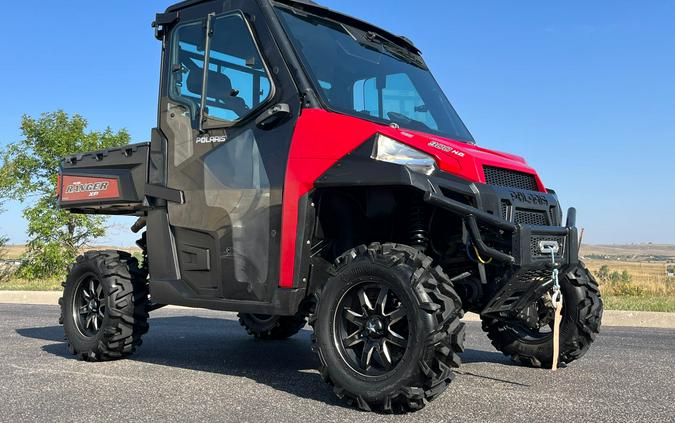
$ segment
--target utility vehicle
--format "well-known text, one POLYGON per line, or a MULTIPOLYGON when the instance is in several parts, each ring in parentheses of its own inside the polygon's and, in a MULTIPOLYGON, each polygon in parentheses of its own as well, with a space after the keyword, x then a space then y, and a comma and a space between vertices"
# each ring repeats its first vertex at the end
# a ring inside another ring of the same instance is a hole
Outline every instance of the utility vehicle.
POLYGON ((564 305, 559 359, 566 364, 585 354, 599 329, 603 307, 595 280, 579 260, 574 208, 567 212, 566 223, 555 192, 546 187, 536 172, 520 157, 479 147, 437 84, 415 45, 408 39, 306 0, 187 0, 157 15, 153 26, 163 46, 157 122, 150 142, 66 157, 61 164, 58 193, 60 206, 75 213, 138 216, 131 230, 141 232, 142 261, 120 251, 93 251, 80 256, 69 272, 60 308, 70 351, 86 360, 116 359, 131 355, 148 329, 149 312, 167 304, 239 312, 240 322, 251 335, 264 340, 280 340, 294 335, 309 322, 314 332, 312 342, 321 364, 320 373, 339 397, 364 410, 399 412, 419 409, 445 391, 463 352, 465 311, 479 312, 485 332, 497 349, 526 365, 546 367, 552 365, 552 269, 560 269, 564 305))

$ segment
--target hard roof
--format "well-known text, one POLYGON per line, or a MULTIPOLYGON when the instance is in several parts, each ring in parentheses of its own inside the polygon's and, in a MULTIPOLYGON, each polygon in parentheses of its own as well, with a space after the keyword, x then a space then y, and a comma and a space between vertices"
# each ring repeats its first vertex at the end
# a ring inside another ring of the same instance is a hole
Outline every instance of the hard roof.
MULTIPOLYGON (((166 12, 171 12, 175 11, 197 4, 206 2, 212 0, 187 0, 180 2, 170 6, 167 8, 166 12)), ((311 5, 317 6, 322 7, 313 1, 309 0, 294 0, 295 3, 311 5)))
MULTIPOLYGON (((338 20, 350 25, 370 31, 374 31, 399 44, 409 49, 420 52, 409 39, 391 33, 362 20, 334 11, 315 2, 310 0, 274 0, 292 6, 302 6, 304 10, 338 20)), ((171 6, 165 11, 172 12, 198 4, 207 2, 212 0, 186 0, 171 6)))

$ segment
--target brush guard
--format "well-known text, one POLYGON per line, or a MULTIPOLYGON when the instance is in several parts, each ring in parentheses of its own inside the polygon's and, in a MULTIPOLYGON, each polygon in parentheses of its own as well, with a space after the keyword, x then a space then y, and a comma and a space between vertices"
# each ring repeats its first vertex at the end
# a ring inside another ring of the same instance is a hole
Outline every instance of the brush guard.
POLYGON ((541 226, 514 224, 476 208, 434 193, 426 193, 425 199, 428 203, 445 209, 463 217, 464 224, 473 244, 482 256, 507 265, 510 270, 498 283, 500 288, 480 313, 481 315, 495 317, 517 316, 528 304, 546 294, 553 286, 552 274, 556 269, 564 270, 578 264, 578 231, 576 227, 576 211, 573 207, 568 210, 566 226, 541 226), (484 242, 478 222, 503 234, 511 234, 511 246, 510 253, 489 246, 484 242))

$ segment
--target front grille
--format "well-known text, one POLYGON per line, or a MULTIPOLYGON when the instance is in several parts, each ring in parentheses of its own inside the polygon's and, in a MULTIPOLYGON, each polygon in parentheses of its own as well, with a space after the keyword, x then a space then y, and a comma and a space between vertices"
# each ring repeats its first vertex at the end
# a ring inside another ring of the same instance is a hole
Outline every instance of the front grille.
POLYGON ((507 169, 489 166, 484 166, 484 172, 487 184, 504 187, 534 191, 538 191, 538 186, 534 175, 507 169))
POLYGON ((546 212, 542 211, 516 209, 515 213, 514 222, 519 224, 528 225, 537 225, 544 226, 548 225, 547 219, 546 212))
POLYGON ((549 257, 550 255, 546 253, 542 253, 539 245, 541 241, 557 241, 559 246, 559 250, 555 257, 562 257, 564 253, 565 247, 565 242, 566 238, 563 236, 554 236, 536 235, 532 235, 530 241, 530 251, 533 258, 545 257, 549 257))

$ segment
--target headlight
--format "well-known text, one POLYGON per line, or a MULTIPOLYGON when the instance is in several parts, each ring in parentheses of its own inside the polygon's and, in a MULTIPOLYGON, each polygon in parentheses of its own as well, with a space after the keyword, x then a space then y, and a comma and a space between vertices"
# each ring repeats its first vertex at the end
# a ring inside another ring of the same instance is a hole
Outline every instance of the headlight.
POLYGON ((436 168, 436 164, 435 159, 431 156, 395 140, 381 134, 378 134, 372 158, 379 161, 399 164, 404 165, 413 171, 422 173, 429 176, 436 168))

